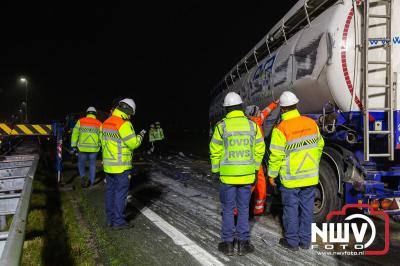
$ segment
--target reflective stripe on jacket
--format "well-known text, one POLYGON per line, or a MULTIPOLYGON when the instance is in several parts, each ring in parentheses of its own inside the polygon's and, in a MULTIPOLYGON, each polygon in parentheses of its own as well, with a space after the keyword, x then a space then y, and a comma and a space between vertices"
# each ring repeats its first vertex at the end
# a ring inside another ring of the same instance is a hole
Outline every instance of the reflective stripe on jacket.
POLYGON ((78 147, 79 152, 98 152, 101 146, 100 137, 100 133, 101 121, 97 120, 95 115, 89 114, 87 116, 78 120, 73 129, 71 139, 71 147, 78 147))
POLYGON ((141 145, 142 140, 141 136, 135 134, 132 124, 127 120, 128 116, 120 110, 115 109, 111 117, 108 118, 103 124, 101 128, 102 153, 103 157, 103 164, 104 172, 109 173, 121 173, 132 168, 132 151, 141 145))
POLYGON ((254 182, 255 178, 255 171, 260 169, 259 168, 265 152, 265 144, 259 127, 245 116, 243 112, 238 110, 228 113, 222 121, 216 125, 213 136, 210 143, 210 156, 213 173, 220 173, 220 179, 222 183, 229 184, 250 184, 254 182))
POLYGON ((319 164, 324 145, 324 141, 314 120, 304 116, 300 116, 298 110, 293 110, 282 114, 282 121, 278 126, 273 129, 270 147, 270 154, 268 166, 268 175, 274 178, 280 175, 282 185, 288 188, 304 187, 318 184, 319 180, 319 164))

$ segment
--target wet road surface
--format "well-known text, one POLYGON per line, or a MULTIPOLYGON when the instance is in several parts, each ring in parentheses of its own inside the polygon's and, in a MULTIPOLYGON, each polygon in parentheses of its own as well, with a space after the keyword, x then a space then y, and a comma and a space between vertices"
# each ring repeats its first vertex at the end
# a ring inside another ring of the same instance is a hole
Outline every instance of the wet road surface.
MULTIPOLYGON (((218 180, 212 180, 209 174, 209 166, 208 161, 185 156, 181 154, 158 158, 139 158, 135 166, 130 193, 132 197, 129 201, 126 212, 127 218, 135 226, 131 229, 122 231, 115 231, 105 228, 104 199, 105 184, 101 182, 91 189, 82 191, 89 207, 86 215, 90 220, 94 231, 98 234, 102 234, 103 245, 111 245, 102 253, 105 260, 109 259, 108 253, 117 258, 117 265, 247 265, 396 265, 400 257, 396 252, 400 245, 400 224, 391 223, 391 248, 389 253, 384 256, 377 257, 365 256, 338 256, 322 255, 316 250, 302 250, 295 252, 281 248, 277 243, 282 236, 280 205, 277 199, 273 200, 271 214, 255 217, 251 221, 251 240, 255 247, 255 252, 249 255, 228 257, 218 251, 217 246, 220 239, 221 211, 218 189, 218 180)), ((378 221, 378 231, 383 228, 383 223, 378 221)), ((383 242, 383 237, 378 235, 379 240, 383 242)))

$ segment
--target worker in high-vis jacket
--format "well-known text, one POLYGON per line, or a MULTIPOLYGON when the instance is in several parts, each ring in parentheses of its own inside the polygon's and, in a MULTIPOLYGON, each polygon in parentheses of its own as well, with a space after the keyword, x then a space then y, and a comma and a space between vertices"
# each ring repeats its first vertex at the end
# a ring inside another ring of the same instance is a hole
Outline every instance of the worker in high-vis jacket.
POLYGON ((156 136, 157 134, 156 139, 157 140, 164 140, 165 136, 164 135, 163 128, 162 130, 161 125, 159 121, 155 122, 155 124, 156 136))
POLYGON ((259 126, 245 116, 243 110, 243 102, 240 96, 236 92, 231 92, 226 95, 223 105, 226 111, 226 117, 215 126, 214 132, 210 144, 210 156, 212 168, 211 169, 214 177, 219 177, 220 183, 220 199, 223 211, 221 235, 222 241, 218 246, 218 250, 229 256, 234 255, 234 237, 237 236, 238 248, 237 246, 238 255, 243 255, 254 251, 254 246, 250 243, 249 222, 249 205, 251 194, 251 186, 255 181, 265 150, 265 143, 259 126), (238 211, 237 222, 236 227, 234 221, 234 208, 236 207, 238 211))
POLYGON ((148 152, 148 154, 150 154, 154 152, 155 146, 154 148, 154 143, 156 140, 156 132, 154 124, 150 124, 149 133, 148 131, 149 135, 149 140, 150 146, 148 152))
POLYGON ((123 213, 126 206, 126 201, 129 189, 130 179, 130 175, 132 168, 132 160, 133 150, 140 146, 145 135, 146 131, 142 130, 137 136, 129 119, 135 114, 136 106, 132 99, 127 98, 120 101, 118 105, 114 110, 111 115, 103 124, 101 128, 102 153, 103 157, 103 166, 106 177, 106 213, 108 226, 114 229, 124 229, 132 227, 126 220, 123 213))
POLYGON ((311 241, 311 224, 313 220, 314 197, 315 187, 319 181, 319 165, 324 145, 324 141, 320 134, 318 126, 315 121, 310 118, 301 115, 297 109, 298 98, 291 92, 285 90, 280 97, 280 103, 282 115, 282 121, 273 129, 270 146, 270 155, 268 165, 268 170, 269 180, 272 186, 276 186, 275 178, 279 176, 281 184, 280 190, 282 198, 284 237, 279 242, 281 246, 293 250, 297 250, 300 248, 309 249, 311 241))
MULTIPOLYGON (((258 172, 257 180, 256 184, 252 188, 252 193, 254 193, 254 202, 252 211, 254 215, 259 215, 264 213, 265 203, 267 195, 267 184, 266 179, 264 173, 263 165, 262 163, 258 172)), ((270 103, 267 107, 262 110, 256 105, 251 105, 247 106, 245 110, 246 116, 254 122, 260 127, 263 137, 264 137, 263 125, 265 121, 269 116, 274 109, 278 106, 279 101, 275 101, 270 103)))
POLYGON ((101 146, 100 136, 100 132, 101 122, 96 119, 96 115, 97 111, 94 107, 89 107, 86 112, 88 114, 84 117, 78 120, 73 129, 71 139, 71 147, 75 150, 79 151, 78 156, 78 167, 79 173, 81 180, 81 187, 87 187, 86 165, 86 161, 89 161, 89 182, 91 186, 95 183, 96 167, 96 158, 101 146))
POLYGON ((164 133, 159 121, 155 122, 155 127, 153 133, 153 153, 154 151, 157 155, 161 156, 161 155, 164 150, 164 140, 165 138, 164 133))

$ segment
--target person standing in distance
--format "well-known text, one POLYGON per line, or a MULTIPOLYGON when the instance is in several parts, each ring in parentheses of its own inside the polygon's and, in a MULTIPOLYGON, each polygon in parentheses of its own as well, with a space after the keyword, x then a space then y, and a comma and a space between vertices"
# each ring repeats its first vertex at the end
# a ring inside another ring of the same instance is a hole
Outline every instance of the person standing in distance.
POLYGON ((86 165, 86 161, 90 160, 89 161, 89 185, 92 186, 94 185, 96 173, 96 158, 101 146, 100 136, 100 132, 101 122, 96 119, 97 110, 93 107, 89 107, 86 111, 87 114, 86 117, 80 118, 76 123, 72 131, 71 140, 71 145, 74 154, 77 149, 78 153, 78 167, 79 173, 81 180, 81 187, 87 187, 86 165))

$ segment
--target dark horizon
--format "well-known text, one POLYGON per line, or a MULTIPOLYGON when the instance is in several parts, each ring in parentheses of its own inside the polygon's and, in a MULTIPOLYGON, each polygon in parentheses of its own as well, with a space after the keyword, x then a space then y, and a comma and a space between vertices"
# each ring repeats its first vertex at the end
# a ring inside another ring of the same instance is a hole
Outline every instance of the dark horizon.
POLYGON ((133 120, 143 127, 156 120, 177 128, 203 128, 208 126, 209 91, 237 61, 245 55, 291 7, 296 2, 280 3, 281 8, 272 10, 270 3, 259 1, 245 10, 243 6, 227 4, 208 4, 201 2, 179 4, 175 3, 149 4, 140 7, 126 4, 101 5, 97 3, 88 3, 76 5, 54 3, 50 5, 33 2, 22 4, 4 4, 0 10, 1 30, 3 34, 0 80, 1 109, 0 118, 4 120, 17 113, 19 104, 26 98, 23 85, 18 83, 18 78, 23 74, 29 81, 28 111, 31 121, 44 123, 62 119, 69 113, 83 112, 90 104, 103 111, 108 111, 114 99, 131 96, 137 104, 137 113, 133 120))

